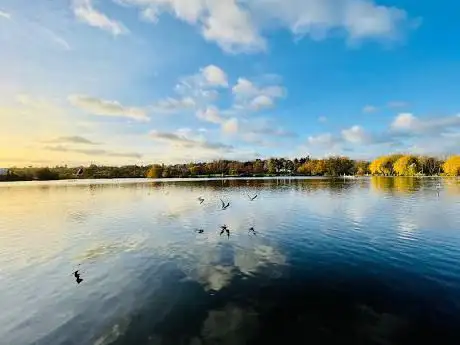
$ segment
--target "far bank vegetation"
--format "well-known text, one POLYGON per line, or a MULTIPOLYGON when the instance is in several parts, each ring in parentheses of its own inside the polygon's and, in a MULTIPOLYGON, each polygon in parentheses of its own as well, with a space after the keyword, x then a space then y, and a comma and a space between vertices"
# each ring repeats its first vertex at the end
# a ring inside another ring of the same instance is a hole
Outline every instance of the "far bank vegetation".
MULTIPOLYGON (((361 160, 353 160, 347 157, 331 157, 323 159, 315 159, 307 157, 293 159, 275 158, 264 160, 259 159, 244 162, 225 160, 217 160, 210 162, 202 162, 183 164, 156 164, 143 166, 133 165, 119 167, 95 165, 91 165, 82 169, 83 173, 77 178, 90 179, 138 178, 172 178, 233 176, 237 177, 286 176, 333 176, 354 175, 363 176, 367 175, 388 176, 460 176, 460 155, 454 155, 443 159, 435 157, 396 154, 379 157, 370 162, 361 160)), ((0 175, 0 181, 48 180, 69 179, 75 179, 78 168, 63 166, 39 168, 35 167, 19 168, 13 167, 0 175)))

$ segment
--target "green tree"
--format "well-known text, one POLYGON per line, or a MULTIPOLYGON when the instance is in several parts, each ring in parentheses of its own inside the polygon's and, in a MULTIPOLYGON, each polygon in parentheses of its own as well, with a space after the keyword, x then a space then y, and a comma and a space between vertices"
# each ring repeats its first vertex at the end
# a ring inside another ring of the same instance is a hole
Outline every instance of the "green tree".
POLYGON ((254 162, 253 167, 253 173, 256 174, 263 174, 264 172, 264 166, 263 162, 259 159, 258 159, 254 162))
POLYGON ((270 158, 268 161, 268 173, 274 175, 272 174, 276 174, 277 170, 277 163, 275 159, 274 158, 270 158))
POLYGON ((354 173, 361 176, 365 175, 369 173, 370 173, 369 167, 370 163, 365 161, 358 161, 354 162, 354 173))
POLYGON ((39 180, 55 180, 59 179, 59 176, 57 172, 53 171, 52 172, 50 168, 41 168, 43 169, 38 169, 35 174, 35 177, 39 180))
POLYGON ((418 160, 420 168, 422 174, 430 176, 438 174, 440 174, 442 168, 443 162, 435 157, 430 157, 422 156, 418 158, 418 160))

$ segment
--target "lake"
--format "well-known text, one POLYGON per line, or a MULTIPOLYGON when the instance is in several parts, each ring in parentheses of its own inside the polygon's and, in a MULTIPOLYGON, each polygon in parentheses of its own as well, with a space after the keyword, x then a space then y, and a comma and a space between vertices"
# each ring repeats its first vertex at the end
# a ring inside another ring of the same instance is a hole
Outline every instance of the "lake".
POLYGON ((300 343, 306 344, 460 344, 460 179, 427 178, 291 179, 282 179, 62 181, 50 182, 0 183, 0 343, 7 345, 106 344, 167 345, 300 343), (72 272, 80 270, 83 282, 77 284, 72 272), (230 203, 229 209, 221 210, 221 199, 230 203), (220 227, 225 224, 230 232, 220 235, 220 227), (206 200, 201 205, 197 198, 201 196, 206 200), (247 197, 257 195, 253 202, 247 197))

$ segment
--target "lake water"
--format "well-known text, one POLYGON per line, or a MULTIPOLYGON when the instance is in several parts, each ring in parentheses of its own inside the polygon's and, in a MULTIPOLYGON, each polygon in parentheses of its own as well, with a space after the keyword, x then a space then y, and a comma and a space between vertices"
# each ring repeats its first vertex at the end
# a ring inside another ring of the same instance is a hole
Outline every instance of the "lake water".
POLYGON ((123 180, 103 181, 68 181, 0 184, 0 343, 5 345, 116 344, 150 345, 251 344, 291 343, 308 344, 460 344, 460 183, 459 179, 411 178, 364 178, 355 180, 293 179, 170 181, 123 180), (80 270, 83 283, 77 284, 71 273, 80 270), (220 225, 228 225, 230 236, 220 235, 220 225), (231 202, 230 207, 222 211, 220 199, 231 202), (200 195, 206 200, 201 205, 197 199, 200 195), (247 195, 259 195, 250 202, 247 195), (258 234, 248 233, 252 226, 258 234))

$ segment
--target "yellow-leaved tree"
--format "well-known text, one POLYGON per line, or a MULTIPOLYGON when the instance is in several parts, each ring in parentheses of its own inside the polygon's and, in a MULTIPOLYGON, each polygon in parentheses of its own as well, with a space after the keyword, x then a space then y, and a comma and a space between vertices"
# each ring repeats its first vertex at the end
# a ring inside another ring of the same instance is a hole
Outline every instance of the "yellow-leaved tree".
POLYGON ((413 176, 417 173, 418 167, 418 162, 416 157, 409 155, 403 155, 405 156, 401 156, 398 160, 394 162, 393 167, 394 173, 399 176, 413 176))
POLYGON ((445 173, 449 176, 460 176, 460 155, 455 155, 448 158, 443 165, 443 169, 445 173))
POLYGON ((370 170, 373 175, 380 175, 389 176, 393 174, 394 170, 393 171, 393 166, 394 162, 398 160, 401 156, 402 155, 396 154, 395 155, 383 156, 379 157, 373 161, 371 163, 369 167, 370 170))
POLYGON ((158 178, 162 177, 163 169, 163 168, 161 165, 155 164, 148 170, 147 174, 147 178, 158 178))

